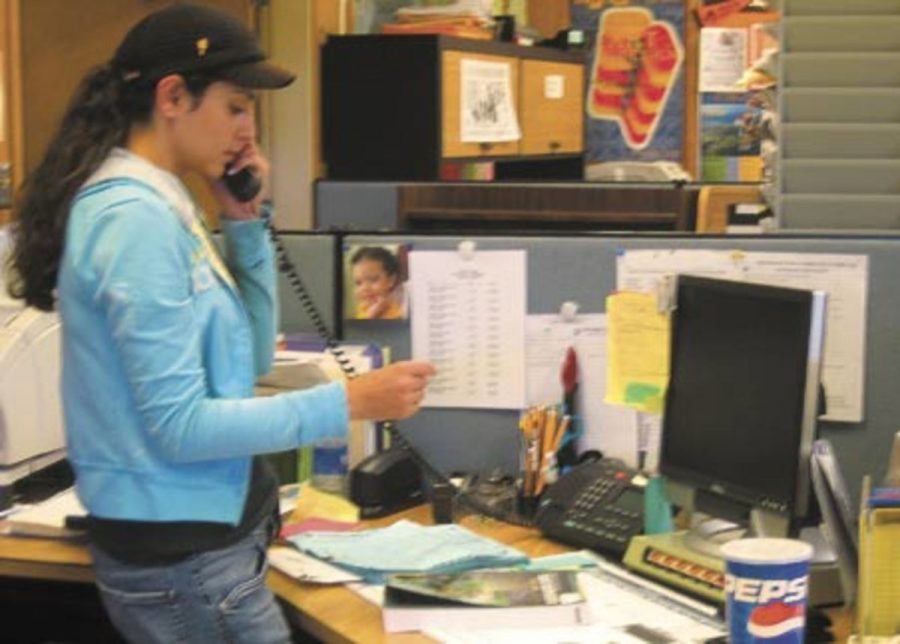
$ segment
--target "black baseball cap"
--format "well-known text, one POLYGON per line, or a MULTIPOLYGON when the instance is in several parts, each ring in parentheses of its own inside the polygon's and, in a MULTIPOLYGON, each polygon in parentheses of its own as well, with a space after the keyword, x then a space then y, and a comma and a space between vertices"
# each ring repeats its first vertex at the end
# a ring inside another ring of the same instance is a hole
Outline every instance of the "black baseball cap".
POLYGON ((287 86, 295 79, 293 74, 269 62, 254 33, 233 16, 213 8, 189 3, 177 3, 149 15, 136 24, 126 35, 115 52, 112 63, 122 74, 126 81, 154 82, 170 74, 214 73, 217 77, 247 89, 274 89, 287 86))

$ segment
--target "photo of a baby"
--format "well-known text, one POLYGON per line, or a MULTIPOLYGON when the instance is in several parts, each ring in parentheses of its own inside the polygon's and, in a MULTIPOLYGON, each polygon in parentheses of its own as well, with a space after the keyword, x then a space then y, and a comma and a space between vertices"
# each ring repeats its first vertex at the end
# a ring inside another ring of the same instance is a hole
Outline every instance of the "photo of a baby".
POLYGON ((345 266, 347 278, 345 288, 345 310, 347 319, 403 319, 407 317, 407 308, 405 282, 407 270, 405 249, 400 245, 362 245, 350 246, 345 252, 345 266))

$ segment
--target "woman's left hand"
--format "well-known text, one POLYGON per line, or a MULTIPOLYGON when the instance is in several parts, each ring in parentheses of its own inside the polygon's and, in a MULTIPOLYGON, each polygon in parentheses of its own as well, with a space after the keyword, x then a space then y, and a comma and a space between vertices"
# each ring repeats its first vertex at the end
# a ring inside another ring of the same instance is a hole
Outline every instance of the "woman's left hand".
POLYGON ((270 166, 268 161, 261 153, 257 146, 252 143, 247 145, 229 165, 226 173, 235 174, 248 167, 252 168, 254 173, 262 183, 261 188, 257 194, 252 200, 245 202, 238 201, 229 191, 221 177, 209 181, 213 193, 221 207, 221 213, 224 218, 238 220, 248 220, 258 217, 261 203, 269 197, 269 180, 270 166))

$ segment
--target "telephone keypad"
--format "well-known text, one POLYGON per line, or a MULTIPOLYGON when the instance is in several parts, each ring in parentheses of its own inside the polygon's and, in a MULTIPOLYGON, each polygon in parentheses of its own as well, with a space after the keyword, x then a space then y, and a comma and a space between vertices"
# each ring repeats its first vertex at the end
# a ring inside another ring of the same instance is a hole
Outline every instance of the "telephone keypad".
POLYGON ((624 554, 631 536, 642 533, 642 513, 616 504, 628 487, 633 474, 617 461, 599 461, 579 466, 560 481, 559 488, 548 491, 554 498, 544 500, 558 509, 553 512, 554 519, 538 517, 538 525, 545 535, 571 545, 620 554, 624 554))

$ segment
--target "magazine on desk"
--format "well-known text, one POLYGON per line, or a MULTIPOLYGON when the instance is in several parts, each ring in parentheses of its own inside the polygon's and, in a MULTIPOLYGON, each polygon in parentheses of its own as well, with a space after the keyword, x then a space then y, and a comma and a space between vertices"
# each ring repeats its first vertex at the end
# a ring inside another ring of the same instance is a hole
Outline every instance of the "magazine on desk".
POLYGON ((484 627, 570 625, 588 622, 590 617, 586 602, 578 584, 578 573, 573 571, 506 570, 477 570, 452 574, 397 574, 388 576, 384 596, 383 617, 385 632, 399 632, 457 625, 463 621, 469 625, 484 627))

